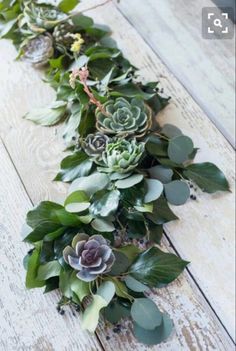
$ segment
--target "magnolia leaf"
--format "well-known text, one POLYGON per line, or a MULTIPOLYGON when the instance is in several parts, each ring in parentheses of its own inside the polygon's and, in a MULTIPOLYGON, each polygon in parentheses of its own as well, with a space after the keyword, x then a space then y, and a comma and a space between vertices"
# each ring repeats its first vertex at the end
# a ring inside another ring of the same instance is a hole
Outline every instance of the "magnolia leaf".
POLYGON ((91 226, 96 230, 100 232, 112 232, 116 229, 115 228, 112 222, 105 219, 96 218, 91 222, 91 226))
POLYGON ((176 180, 164 185, 165 196, 166 196, 168 202, 174 205, 179 206, 177 205, 182 205, 187 201, 190 196, 190 189, 187 183, 183 181, 177 180, 176 180))
POLYGON ((151 222, 150 222, 146 225, 148 225, 148 231, 149 231, 148 235, 149 239, 153 241, 158 244, 160 244, 162 238, 163 232, 163 227, 162 225, 158 225, 154 224, 151 222))
POLYGON ((113 190, 106 193, 102 196, 101 197, 94 201, 90 208, 90 213, 96 216, 98 215, 102 217, 106 217, 113 213, 117 210, 119 203, 120 196, 120 192, 117 190, 113 190))
POLYGON ((51 105, 47 107, 43 108, 33 109, 24 116, 27 120, 30 120, 37 124, 39 124, 45 126, 50 126, 55 124, 59 122, 64 115, 66 110, 67 104, 67 102, 63 101, 56 101, 51 105))
POLYGON ((71 193, 75 191, 82 190, 89 196, 93 196, 92 195, 100 190, 105 189, 109 183, 109 178, 106 174, 102 173, 94 173, 86 177, 82 177, 74 180, 71 185, 69 189, 69 193, 71 193))
POLYGON ((213 193, 217 191, 230 191, 229 184, 222 171, 215 165, 211 163, 207 162, 204 163, 198 163, 187 166, 184 172, 183 173, 187 178, 192 180, 205 192, 209 193, 213 193))
POLYGON ((90 293, 89 287, 89 283, 81 280, 77 277, 75 271, 73 277, 72 275, 71 284, 71 289, 78 297, 81 303, 83 301, 84 297, 88 296, 90 293))
POLYGON ((93 300, 91 304, 86 308, 84 313, 82 317, 82 328, 87 330, 90 332, 94 332, 96 329, 99 320, 99 316, 100 310, 108 305, 112 299, 115 293, 115 286, 112 282, 108 281, 104 283, 98 288, 96 295, 93 295, 93 300))
POLYGON ((172 138, 182 135, 182 131, 178 128, 175 126, 170 124, 166 124, 162 127, 161 132, 161 133, 165 135, 170 138, 172 138))
POLYGON ((183 135, 181 135, 171 139, 169 142, 168 149, 168 155, 171 161, 176 162, 174 163, 180 164, 188 160, 189 159, 189 155, 193 152, 194 146, 191 138, 188 137, 183 135))
POLYGON ((126 276, 124 280, 128 288, 136 292, 144 292, 149 289, 148 288, 147 286, 141 283, 132 277, 130 276, 126 276))
POLYGON ((139 298, 134 301, 134 302, 131 307, 131 316, 134 321, 141 327, 145 329, 152 330, 161 325, 162 321, 162 314, 153 301, 147 298, 139 298))
POLYGON ((165 198, 164 197, 160 197, 159 199, 154 202, 153 213, 147 213, 147 218, 151 220, 154 223, 160 225, 168 222, 174 220, 178 219, 178 218, 172 211, 168 205, 168 204, 165 198))
POLYGON ((164 167, 160 165, 158 165, 148 169, 148 172, 151 177, 152 178, 157 179, 163 183, 169 183, 172 179, 173 174, 173 170, 169 168, 164 167))
POLYGON ((151 202, 159 198, 161 195, 163 191, 163 185, 159 180, 153 179, 145 179, 145 183, 147 187, 147 190, 144 198, 144 202, 147 203, 151 202))
POLYGON ((115 186, 120 189, 129 188, 141 182, 143 178, 143 175, 141 174, 135 174, 127 178, 116 181, 115 186))
POLYGON ((51 261, 39 266, 38 270, 37 279, 40 280, 46 280, 52 277, 59 276, 62 267, 61 266, 57 260, 53 260, 55 261, 51 261))
POLYGON ((72 155, 66 157, 62 160, 61 165, 61 170, 54 179, 55 180, 57 181, 70 182, 77 178, 87 176, 92 168, 93 162, 92 160, 88 159, 88 156, 83 152, 77 152, 72 155))
POLYGON ((166 340, 170 335, 173 329, 173 323, 167 314, 163 314, 162 317, 162 324, 154 329, 155 330, 151 330, 145 329, 141 327, 136 323, 134 323, 134 334, 137 340, 142 343, 148 345, 153 345, 158 344, 166 340))
POLYGON ((73 213, 81 212, 85 210, 90 206, 89 199, 87 195, 84 191, 79 190, 72 193, 66 198, 64 206, 65 206, 66 211, 73 213))
POLYGON ((43 280, 38 280, 37 275, 39 264, 40 252, 40 248, 38 247, 36 247, 31 255, 29 256, 27 265, 26 284, 26 288, 29 289, 39 287, 41 287, 45 285, 45 281, 43 280))
POLYGON ((189 262, 183 260, 174 254, 162 252, 161 250, 156 247, 153 247, 141 253, 134 262, 129 269, 130 275, 139 281, 149 286, 154 287, 159 283, 169 283, 176 279, 182 272, 189 262))

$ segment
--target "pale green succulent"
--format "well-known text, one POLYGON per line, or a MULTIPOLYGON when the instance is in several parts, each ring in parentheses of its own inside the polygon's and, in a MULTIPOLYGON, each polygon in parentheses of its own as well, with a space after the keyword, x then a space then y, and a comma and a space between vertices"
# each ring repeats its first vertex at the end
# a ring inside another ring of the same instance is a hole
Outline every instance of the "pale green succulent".
POLYGON ((118 173, 125 173, 129 172, 138 166, 138 164, 143 154, 145 148, 144 147, 145 144, 142 142, 138 143, 134 138, 130 141, 124 139, 118 140, 107 144, 106 149, 102 155, 103 166, 98 169, 107 173, 117 172, 118 173))
POLYGON ((98 158, 100 158, 103 152, 106 148, 107 143, 109 142, 109 138, 108 136, 103 134, 103 133, 98 132, 95 134, 88 134, 84 141, 82 142, 82 146, 87 155, 98 158))
POLYGON ((96 113, 96 125, 97 129, 104 133, 118 136, 125 137, 133 135, 138 138, 138 137, 142 137, 151 126, 152 122, 152 112, 150 108, 140 99, 133 98, 130 102, 122 97, 116 98, 118 99, 108 101, 103 105, 104 111, 101 111, 101 109, 97 108, 96 113))
POLYGON ((32 39, 29 39, 26 44, 22 47, 23 57, 25 60, 35 65, 40 66, 41 66, 47 63, 48 61, 53 55, 54 50, 53 49, 53 43, 51 35, 47 34, 49 35, 40 35, 32 39))
POLYGON ((34 3, 30 2, 25 5, 24 14, 24 19, 29 28, 34 32, 38 33, 42 33, 47 30, 54 28, 59 22, 67 17, 66 14, 63 13, 58 10, 54 7, 45 5, 35 5, 34 3))

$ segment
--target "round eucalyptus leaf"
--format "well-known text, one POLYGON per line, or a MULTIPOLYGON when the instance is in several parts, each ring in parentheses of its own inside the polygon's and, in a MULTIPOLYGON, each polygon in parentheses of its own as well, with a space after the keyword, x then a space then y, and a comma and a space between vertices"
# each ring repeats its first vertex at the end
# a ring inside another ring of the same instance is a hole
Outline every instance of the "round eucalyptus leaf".
POLYGON ((106 320, 107 320, 111 323, 115 324, 119 322, 122 318, 125 318, 130 316, 130 309, 122 305, 117 301, 113 301, 103 310, 103 314, 106 320))
POLYGON ((127 287, 132 290, 136 292, 143 292, 147 290, 148 288, 147 286, 141 283, 132 277, 131 276, 127 276, 124 280, 127 287))
POLYGON ((172 179, 173 174, 173 170, 169 168, 159 165, 153 167, 149 169, 148 170, 149 175, 150 173, 151 178, 157 179, 161 181, 161 182, 165 184, 165 183, 169 183, 172 179))
POLYGON ((165 196, 166 196, 168 202, 172 204, 177 206, 179 205, 183 205, 188 199, 190 195, 190 189, 188 185, 185 181, 176 180, 164 185, 165 196))
POLYGON ((151 202, 159 198, 163 191, 163 185, 159 180, 153 179, 146 179, 145 182, 147 187, 147 191, 144 198, 144 202, 147 203, 151 202))
POLYGON ((65 206, 66 211, 72 213, 77 213, 82 212, 89 208, 90 204, 89 202, 83 202, 79 203, 71 203, 65 206))
POLYGON ((153 330, 148 330, 141 327, 136 323, 134 323, 134 334, 137 340, 142 343, 148 345, 153 345, 158 344, 166 340, 170 335, 173 329, 173 323, 167 314, 162 314, 162 319, 163 317, 162 323, 161 325, 157 327, 153 330))
POLYGON ((123 179, 128 177, 132 174, 130 173, 119 173, 113 172, 115 173, 111 173, 109 176, 111 181, 112 179, 113 181, 123 179))
POLYGON ((182 131, 180 129, 173 125, 169 124, 165 124, 162 129, 161 132, 168 137, 171 138, 182 135, 182 131))
POLYGON ((150 330, 152 330, 161 325, 162 321, 162 314, 156 305, 153 301, 147 298, 137 298, 139 299, 135 299, 134 303, 132 304, 131 311, 131 316, 134 321, 142 328, 150 330))
POLYGON ((141 174, 135 174, 127 178, 116 181, 115 185, 117 186, 115 187, 122 189, 129 188, 141 182, 143 178, 143 175, 141 174))
POLYGON ((171 161, 180 164, 184 162, 189 159, 189 155, 193 152, 194 146, 191 138, 188 137, 183 135, 181 135, 171 139, 169 142, 168 149, 168 155, 171 161))

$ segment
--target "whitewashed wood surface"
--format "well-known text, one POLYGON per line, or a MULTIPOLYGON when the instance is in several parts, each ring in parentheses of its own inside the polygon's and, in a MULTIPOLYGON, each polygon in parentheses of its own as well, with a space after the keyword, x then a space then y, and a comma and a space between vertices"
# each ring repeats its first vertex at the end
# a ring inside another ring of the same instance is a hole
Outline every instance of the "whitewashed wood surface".
MULTIPOLYGON (((235 145, 235 38, 222 40, 207 40, 202 38, 202 7, 216 7, 216 5, 210 0, 200 0, 196 1, 190 0, 130 0, 126 1, 120 1, 119 8, 145 40, 190 93, 211 119, 227 138, 231 143, 235 145)), ((224 7, 224 0, 220 5, 224 7)))
MULTIPOLYGON (((20 242, 20 228, 26 212, 30 207, 30 199, 35 203, 46 198, 56 200, 62 197, 65 192, 65 185, 50 182, 58 167, 58 163, 61 158, 63 146, 58 135, 60 128, 41 128, 21 119, 21 116, 34 106, 43 106, 53 98, 54 94, 49 87, 40 81, 40 72, 22 62, 13 62, 15 51, 8 41, 0 41, 0 134, 4 143, 0 148, 1 175, 0 198, 1 217, 0 218, 1 262, 0 318, 1 322, 0 331, 0 349, 7 350, 90 350, 134 350, 234 350, 233 344, 222 326, 222 323, 233 336, 233 268, 233 208, 230 202, 233 195, 220 194, 211 198, 201 194, 199 202, 190 203, 178 209, 182 220, 166 228, 171 241, 183 257, 192 260, 191 269, 194 279, 186 273, 176 282, 166 289, 160 290, 154 298, 161 308, 169 312, 175 324, 176 330, 171 339, 163 345, 149 348, 136 343, 127 325, 120 336, 115 334, 110 327, 101 324, 96 338, 81 331, 79 319, 74 317, 70 311, 63 317, 57 314, 53 305, 56 294, 42 295, 40 291, 27 292, 24 288, 24 273, 21 263, 22 257, 27 250, 26 245, 20 242), (216 313, 214 313, 204 297, 206 296, 216 313), (223 218, 222 213, 226 213, 227 219, 223 218), (200 285, 201 292, 194 280, 200 285), (200 226, 204 222, 204 231, 200 226)), ((232 182, 233 162, 232 149, 183 88, 174 78, 151 50, 110 2, 89 12, 98 22, 110 24, 119 45, 133 62, 141 68, 146 79, 161 77, 162 84, 173 97, 173 102, 160 117, 179 124, 195 140, 202 150, 200 159, 209 159, 220 164, 232 182), (219 162, 219 155, 223 160, 219 162)), ((87 0, 86 7, 104 2, 87 0)), ((168 250, 174 250, 171 245, 168 250)))

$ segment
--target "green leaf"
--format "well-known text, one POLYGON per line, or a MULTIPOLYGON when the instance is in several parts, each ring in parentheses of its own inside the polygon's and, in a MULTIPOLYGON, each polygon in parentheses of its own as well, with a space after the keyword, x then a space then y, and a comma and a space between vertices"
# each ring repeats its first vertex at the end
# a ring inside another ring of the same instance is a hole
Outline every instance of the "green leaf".
POLYGON ((87 209, 90 205, 89 199, 87 195, 84 191, 80 190, 72 193, 67 197, 64 204, 66 211, 74 213, 81 212, 87 209))
POLYGON ((71 289, 78 297, 81 303, 85 297, 89 295, 90 295, 89 284, 90 283, 80 280, 77 276, 76 278, 76 273, 75 271, 72 275, 71 280, 71 289))
POLYGON ((127 83, 127 84, 119 86, 116 86, 114 89, 110 94, 112 96, 123 96, 133 98, 133 97, 140 98, 147 100, 151 98, 151 97, 155 95, 154 93, 150 94, 146 93, 139 88, 136 84, 132 83, 127 83))
POLYGON ((187 201, 190 196, 190 189, 187 183, 183 181, 179 180, 175 180, 169 183, 164 185, 165 195, 166 197, 168 202, 174 205, 182 205, 187 201))
POLYGON ((129 188, 141 182, 143 178, 143 175, 141 174, 134 174, 129 177, 124 179, 119 180, 115 182, 115 186, 118 188, 124 189, 125 188, 129 188))
POLYGON ((113 301, 105 308, 104 309, 103 314, 105 319, 114 324, 118 323, 122 318, 125 318, 130 316, 130 308, 123 305, 117 300, 113 301))
POLYGON ((72 270, 68 270, 62 269, 60 273, 59 280, 59 288, 63 296, 68 297, 66 298, 71 298, 73 295, 73 293, 71 289, 71 277, 73 273, 73 271, 72 270))
POLYGON ((138 324, 134 323, 134 335, 138 341, 144 344, 148 345, 152 345, 159 344, 167 339, 170 335, 173 329, 173 323, 167 314, 163 314, 163 321, 161 325, 157 327, 153 330, 148 330, 141 327, 138 324))
POLYGON ((91 18, 87 16, 81 15, 83 14, 79 14, 72 17, 72 21, 76 28, 76 30, 82 29, 86 29, 92 26, 93 26, 93 22, 92 18, 91 18))
POLYGON ((161 133, 165 135, 170 138, 172 138, 182 135, 182 131, 178 128, 175 126, 170 124, 166 124, 162 127, 161 132, 161 133))
POLYGON ((39 265, 40 253, 40 247, 36 247, 31 255, 29 256, 28 261, 27 268, 28 266, 26 277, 26 288, 29 289, 34 288, 41 287, 45 285, 45 281, 43 280, 38 280, 37 275, 39 265))
POLYGON ((82 317, 82 328, 87 330, 90 332, 94 332, 97 326, 99 320, 99 316, 100 310, 108 305, 112 299, 115 293, 115 287, 113 283, 109 281, 108 281, 104 283, 98 288, 96 295, 93 295, 93 300, 91 304, 86 308, 84 313, 82 317))
POLYGON ((139 292, 146 292, 144 291, 148 290, 148 287, 147 286, 141 283, 132 277, 130 276, 126 276, 124 280, 128 288, 132 290, 132 291, 139 292))
POLYGON ((78 190, 82 190, 85 191, 88 196, 91 196, 100 190, 102 190, 106 188, 109 183, 109 177, 105 174, 96 172, 86 177, 82 177, 74 180, 71 185, 69 189, 69 193, 71 193, 78 190))
POLYGON ((147 203, 151 202, 159 198, 161 195, 163 191, 163 185, 159 180, 153 179, 145 179, 145 182, 147 190, 144 198, 144 202, 147 203))
POLYGON ((81 105, 82 104, 73 104, 71 110, 71 114, 68 118, 65 125, 65 129, 63 133, 63 138, 65 143, 70 146, 71 144, 73 145, 74 144, 74 140, 76 140, 78 132, 78 127, 79 127, 82 115, 83 109, 81 105))
POLYGON ((151 220, 154 223, 160 225, 168 222, 174 220, 178 219, 178 218, 172 211, 168 205, 168 204, 165 198, 164 197, 160 197, 159 199, 154 202, 153 213, 148 213, 146 214, 147 218, 151 220))
POLYGON ((159 283, 169 283, 176 279, 181 273, 184 269, 187 266, 188 262, 183 260, 174 254, 162 252, 161 250, 156 247, 153 247, 140 254, 132 265, 129 269, 130 275, 139 281, 149 286, 154 287, 159 283))
POLYGON ((163 183, 169 183, 172 179, 173 174, 173 170, 169 168, 161 166, 162 165, 159 165, 152 167, 148 169, 148 172, 151 178, 157 179, 163 183))
POLYGON ((92 167, 93 161, 89 160, 87 155, 83 152, 77 152, 72 155, 70 155, 63 159, 61 163, 61 170, 57 175, 54 180, 58 181, 69 182, 70 182, 76 179, 76 178, 83 177, 88 175, 92 167))
POLYGON ((62 0, 59 5, 60 12, 61 11, 65 13, 67 13, 71 11, 79 2, 79 0, 62 0))
POLYGON ((39 124, 45 126, 49 126, 53 125, 57 123, 61 120, 65 113, 67 105, 67 102, 63 101, 57 101, 47 107, 43 108, 34 109, 27 113, 24 117, 25 119, 30 120, 37 124, 39 124))
POLYGON ((159 137, 153 134, 148 139, 145 146, 147 151, 152 155, 157 156, 167 156, 167 153, 168 143, 159 137))
POLYGON ((90 213, 96 216, 100 215, 98 216, 106 217, 113 213, 117 210, 119 203, 120 196, 120 192, 117 190, 113 190, 106 193, 93 202, 93 203, 90 208, 90 213))
POLYGON ((109 271, 109 275, 116 276, 117 276, 127 271, 130 265, 130 262, 128 258, 124 253, 117 251, 113 251, 113 252, 115 256, 115 261, 112 267, 110 273, 109 271))
POLYGON ((171 139, 169 142, 168 149, 168 155, 171 161, 180 164, 188 160, 189 159, 189 155, 193 152, 194 146, 191 138, 188 137, 183 135, 181 135, 171 139))
POLYGON ((54 260, 55 261, 51 261, 39 266, 38 271, 37 279, 40 280, 46 280, 52 277, 59 276, 60 274, 61 268, 62 268, 58 261, 54 260))
POLYGON ((112 222, 105 219, 96 218, 91 222, 91 226, 96 230, 100 232, 112 232, 116 229, 115 228, 112 222))
POLYGON ((184 172, 183 173, 185 177, 194 181, 204 192, 213 193, 217 191, 230 191, 229 184, 222 171, 215 165, 211 163, 207 162, 203 163, 198 163, 187 166, 184 172))
POLYGON ((148 203, 146 204, 142 205, 144 206, 134 206, 135 209, 140 212, 146 213, 149 212, 147 213, 152 213, 153 211, 153 203, 148 203))
POLYGON ((122 281, 118 280, 118 278, 113 277, 109 277, 105 279, 114 283, 115 287, 116 295, 122 298, 127 299, 131 301, 133 300, 133 298, 132 296, 128 294, 128 291, 126 286, 122 281))
POLYGON ((148 235, 150 240, 158 244, 160 244, 162 238, 163 232, 163 227, 162 225, 158 225, 154 224, 151 222, 150 222, 146 225, 148 225, 148 231, 149 231, 148 235))
POLYGON ((136 257, 137 257, 140 252, 140 249, 136 246, 132 244, 128 244, 130 245, 126 245, 115 250, 122 253, 129 259, 130 263, 132 263, 136 257))
POLYGON ((161 325, 162 321, 162 314, 153 301, 147 298, 139 298, 134 301, 134 302, 131 307, 131 316, 134 321, 141 327, 145 329, 152 330, 161 325))

